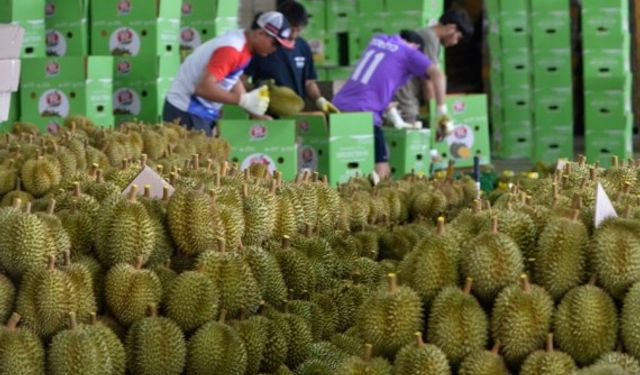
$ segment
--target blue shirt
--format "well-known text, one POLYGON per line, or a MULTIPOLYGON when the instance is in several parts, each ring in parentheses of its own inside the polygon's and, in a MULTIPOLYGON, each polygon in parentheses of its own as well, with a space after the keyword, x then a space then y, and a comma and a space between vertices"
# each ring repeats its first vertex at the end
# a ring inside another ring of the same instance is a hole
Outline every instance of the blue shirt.
POLYGON ((305 82, 308 80, 317 80, 317 75, 313 61, 312 51, 307 42, 300 37, 295 40, 294 48, 290 50, 279 45, 276 51, 266 57, 256 56, 252 58, 251 62, 244 72, 248 76, 252 77, 254 82, 262 80, 273 79, 275 80, 276 85, 288 87, 295 91, 300 97, 305 98, 306 94, 305 82))

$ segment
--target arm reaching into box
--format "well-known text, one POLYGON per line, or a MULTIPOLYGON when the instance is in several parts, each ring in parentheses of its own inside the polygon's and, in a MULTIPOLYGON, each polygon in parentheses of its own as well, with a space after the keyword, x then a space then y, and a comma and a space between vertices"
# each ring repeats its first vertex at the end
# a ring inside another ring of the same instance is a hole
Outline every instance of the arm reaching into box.
POLYGON ((453 131, 453 123, 448 113, 448 109, 445 102, 446 92, 446 78, 438 64, 431 64, 427 70, 427 74, 430 78, 433 85, 437 111, 436 112, 437 120, 436 141, 440 142, 453 131))
POLYGON ((223 88, 219 86, 218 81, 214 75, 206 71, 196 89, 194 94, 209 101, 227 104, 237 104, 249 112, 256 115, 263 115, 267 110, 269 103, 269 97, 267 87, 263 86, 248 93, 244 92, 244 87, 239 88, 242 84, 236 84, 231 91, 227 91, 223 88))

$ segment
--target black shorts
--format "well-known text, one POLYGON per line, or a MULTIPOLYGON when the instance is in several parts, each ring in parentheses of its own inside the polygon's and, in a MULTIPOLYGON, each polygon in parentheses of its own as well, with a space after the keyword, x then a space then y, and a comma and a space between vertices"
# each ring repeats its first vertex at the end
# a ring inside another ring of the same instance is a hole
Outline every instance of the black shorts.
POLYGON ((206 120, 181 110, 174 106, 165 99, 163 111, 163 121, 171 123, 178 119, 180 124, 190 130, 204 130, 208 136, 212 136, 212 131, 215 125, 214 121, 206 120))
POLYGON ((380 126, 374 126, 374 134, 375 162, 376 164, 380 163, 384 163, 388 162, 389 158, 389 154, 382 129, 380 126))

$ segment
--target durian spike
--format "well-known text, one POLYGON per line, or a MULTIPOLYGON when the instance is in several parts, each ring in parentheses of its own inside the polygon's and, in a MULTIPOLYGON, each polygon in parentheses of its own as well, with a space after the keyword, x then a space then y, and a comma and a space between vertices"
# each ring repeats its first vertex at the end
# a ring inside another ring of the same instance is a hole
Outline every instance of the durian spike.
POLYGON ((6 329, 12 332, 16 330, 19 322, 21 318, 20 314, 16 312, 13 312, 8 321, 6 325, 6 329))
POLYGON ((136 270, 141 270, 143 265, 143 258, 142 256, 138 256, 136 259, 136 261, 135 266, 134 266, 136 270))
POLYGON ((388 292, 391 293, 395 293, 397 289, 397 277, 395 273, 390 273, 387 275, 388 281, 388 292))
POLYGON ((154 303, 152 303, 148 305, 147 310, 147 316, 151 318, 153 318, 157 317, 158 310, 157 307, 158 306, 154 303))
POLYGON ((618 167, 619 165, 619 160, 618 156, 614 155, 613 155, 611 159, 612 168, 613 167, 618 167))
POLYGON ((96 325, 97 323, 97 316, 96 312, 91 312, 90 315, 90 324, 92 325, 96 325))
POLYGON ((24 212, 27 214, 31 214, 32 210, 32 204, 31 202, 27 202, 25 205, 24 212))
POLYGON ((75 312, 69 312, 68 315, 70 323, 70 327, 72 330, 78 327, 76 314, 75 312))
POLYGON ((74 194, 72 194, 76 197, 80 197, 81 193, 80 182, 77 181, 73 183, 74 190, 74 194))
POLYGON ((20 209, 20 208, 22 204, 22 200, 19 198, 14 198, 13 203, 13 208, 20 209))
POLYGON ((219 252, 224 254, 226 251, 226 242, 224 239, 220 238, 217 239, 218 245, 218 250, 219 252))
POLYGON ((439 235, 443 235, 445 232, 445 219, 443 216, 439 216, 437 220, 437 234, 439 235))
POLYGON ((471 292, 473 281, 474 280, 470 277, 467 277, 465 281, 465 285, 463 291, 466 294, 470 294, 471 292))
POLYGON ((364 346, 363 360, 368 363, 371 359, 372 355, 373 347, 371 344, 367 343, 364 346))
POLYGON ((546 351, 551 353, 552 352, 554 351, 554 334, 549 332, 547 336, 546 351))
POLYGON ((492 216, 491 221, 491 233, 493 234, 497 234, 498 232, 498 219, 496 216, 492 216))
POLYGON ((136 203, 136 199, 139 188, 137 184, 133 184, 131 187, 131 188, 128 195, 128 201, 131 203, 136 203))
POLYGON ((143 168, 147 165, 148 155, 143 153, 142 155, 141 153, 140 163, 140 167, 143 168))
POLYGON ((144 197, 147 198, 151 198, 151 185, 147 184, 145 185, 144 186, 144 197))
POLYGON ((531 285, 529 281, 528 277, 526 274, 522 274, 520 277, 522 284, 522 288, 525 293, 530 293, 531 289, 531 285))
POLYGON ((219 323, 224 324, 226 320, 227 315, 227 311, 226 309, 222 309, 220 312, 219 318, 218 321, 219 323))
POLYGON ((500 341, 496 340, 492 349, 491 352, 493 355, 498 356, 500 351, 501 346, 500 341))
POLYGON ((162 201, 166 203, 167 202, 168 202, 170 198, 169 193, 169 186, 165 185, 164 184, 163 189, 162 201))
POLYGON ((284 235, 281 240, 281 247, 284 251, 285 250, 289 249, 290 245, 290 238, 288 235, 284 235))
POLYGON ((420 348, 424 347, 425 345, 424 340, 423 342, 423 337, 421 332, 415 332, 414 334, 416 341, 416 346, 420 348))

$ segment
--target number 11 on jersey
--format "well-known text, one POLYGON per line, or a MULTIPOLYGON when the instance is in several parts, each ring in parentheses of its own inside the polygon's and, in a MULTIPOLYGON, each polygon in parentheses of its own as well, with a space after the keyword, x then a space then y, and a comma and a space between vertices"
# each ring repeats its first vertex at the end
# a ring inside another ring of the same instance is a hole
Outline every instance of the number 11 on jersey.
POLYGON ((351 79, 355 81, 359 81, 363 84, 367 84, 377 68, 385 57, 385 52, 377 52, 370 50, 365 54, 360 62, 356 68, 353 75, 351 79), (365 71, 363 76, 362 73, 363 71, 365 71))

